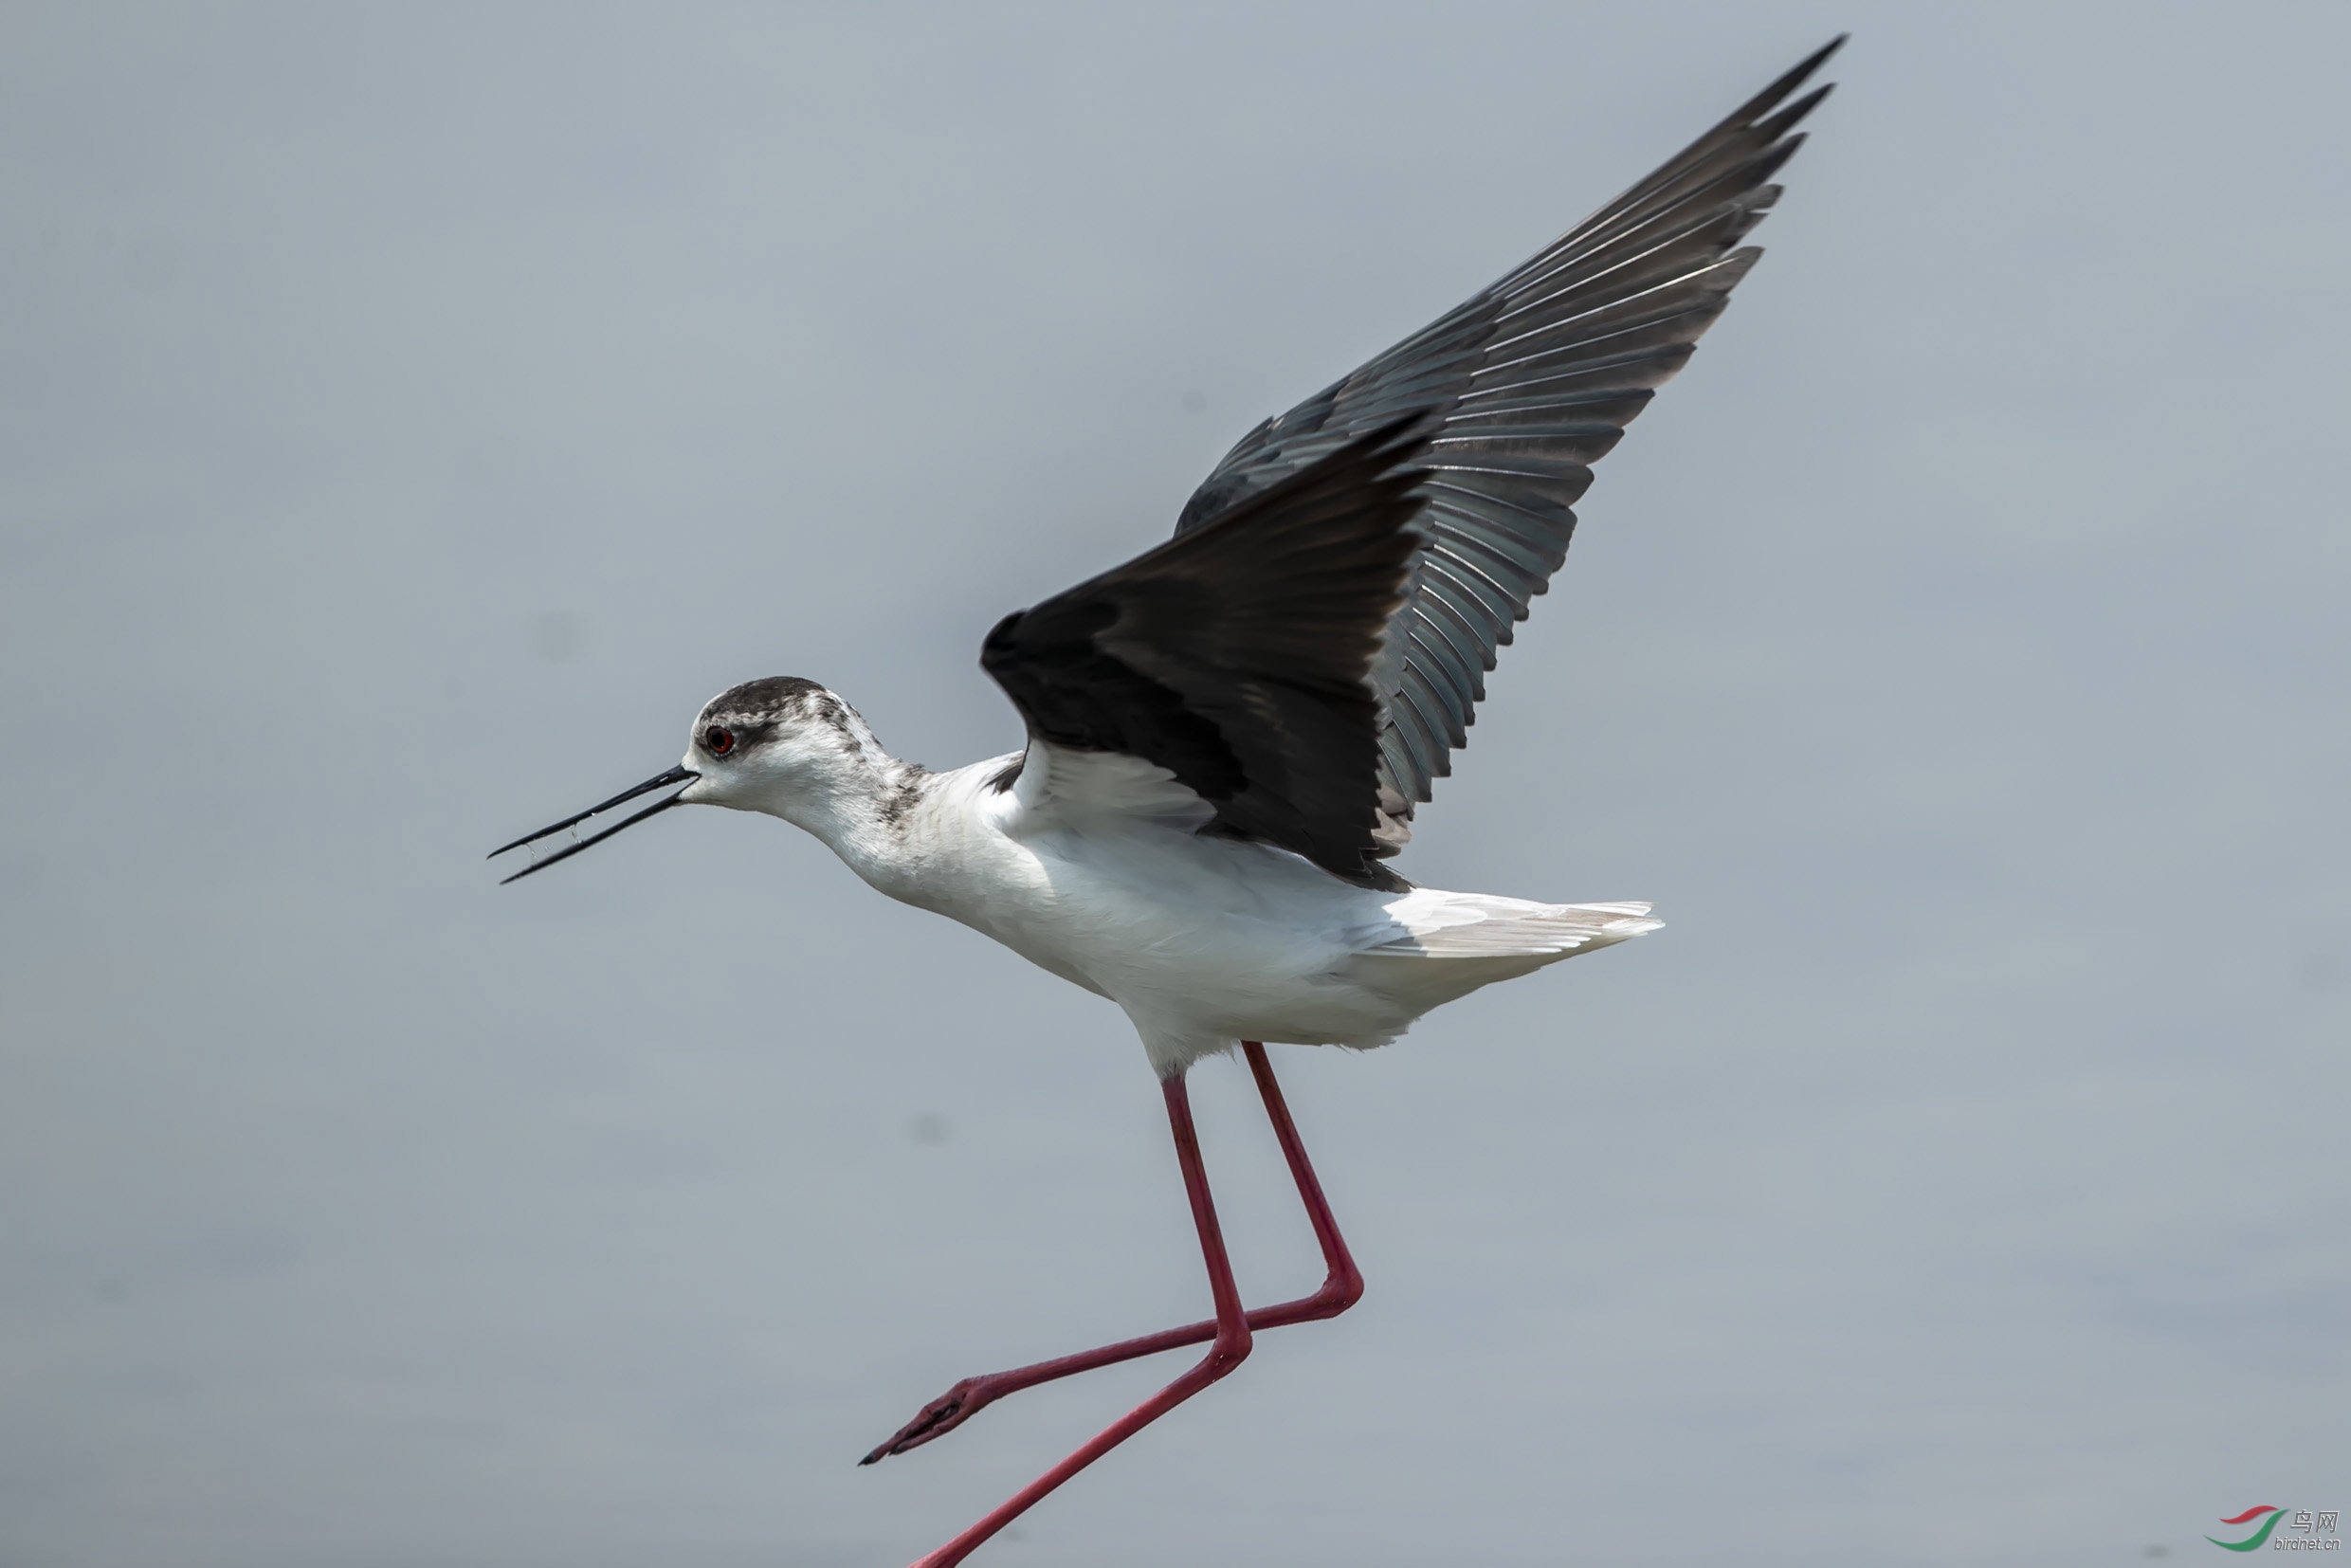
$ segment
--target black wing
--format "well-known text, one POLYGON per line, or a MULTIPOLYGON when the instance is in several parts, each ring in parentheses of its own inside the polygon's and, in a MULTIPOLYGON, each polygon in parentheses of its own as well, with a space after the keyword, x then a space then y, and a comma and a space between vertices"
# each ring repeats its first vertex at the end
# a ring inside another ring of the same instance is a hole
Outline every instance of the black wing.
POLYGON ((1185 506, 1176 534, 1221 524, 1236 508, 1368 430, 1414 414, 1431 416, 1425 447, 1428 540, 1415 563, 1413 583, 1386 634, 1372 678, 1386 708, 1378 771, 1401 818, 1449 771, 1501 647, 1563 560, 1592 464, 1611 449, 1657 388, 1681 369, 1760 250, 1732 247, 1759 222, 1781 190, 1768 181, 1804 139, 1790 133, 1830 89, 1785 101, 1844 42, 1842 36, 1795 67, 1672 159, 1533 259, 1449 315, 1240 442, 1185 506))
POLYGON ((1362 887, 1404 888, 1376 860, 1385 850, 1377 777, 1382 708, 1370 678, 1425 542, 1423 472, 1409 460, 1427 446, 1429 422, 1414 414, 1357 435, 1194 528, 1125 564, 1000 622, 984 643, 981 663, 1022 711, 1031 737, 1061 748, 1135 756, 1169 771, 1214 810, 1207 831, 1278 845, 1362 887))

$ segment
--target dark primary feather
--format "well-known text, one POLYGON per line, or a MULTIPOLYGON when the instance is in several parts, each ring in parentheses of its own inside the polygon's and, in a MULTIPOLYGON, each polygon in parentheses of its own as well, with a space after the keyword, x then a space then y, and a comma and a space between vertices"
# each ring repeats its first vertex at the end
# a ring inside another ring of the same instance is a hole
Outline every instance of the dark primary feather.
POLYGON ((1651 174, 1493 286, 1285 415, 1257 427, 1233 448, 1185 506, 1176 535, 1224 523, 1241 506, 1368 431, 1415 414, 1431 417, 1416 462, 1426 467, 1425 542, 1414 564, 1413 584, 1388 628, 1373 676, 1384 706, 1377 772, 1399 819, 1449 770, 1501 647, 1563 560, 1592 464, 1611 449, 1657 388, 1681 369, 1760 250, 1736 247, 1780 193, 1771 177, 1803 140, 1790 133, 1829 89, 1786 101, 1844 41, 1839 38, 1788 72, 1651 174))
POLYGON ((1364 432, 1143 556, 1001 622, 985 640, 981 663, 1021 709, 1032 736, 1061 747, 1134 755, 1167 769, 1214 809, 1209 830, 1288 848, 1359 886, 1403 888, 1380 865, 1379 702, 1370 677, 1425 541, 1423 471, 1405 461, 1427 446, 1427 421, 1411 414, 1364 432))

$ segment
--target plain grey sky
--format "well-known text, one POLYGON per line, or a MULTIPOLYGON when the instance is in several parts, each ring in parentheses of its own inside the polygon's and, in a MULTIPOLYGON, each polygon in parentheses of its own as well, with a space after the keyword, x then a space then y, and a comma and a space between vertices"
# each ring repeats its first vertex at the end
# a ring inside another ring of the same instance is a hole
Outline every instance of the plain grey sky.
MULTIPOLYGON (((483 849, 667 765, 707 695, 771 672, 833 684, 902 755, 946 766, 1014 745, 1016 720, 974 662, 993 620, 1153 542, 1228 443, 1497 276, 1835 30, 1855 30, 1753 276, 1692 364, 1600 468, 1580 536, 1402 867, 1419 882, 1552 899, 1654 899, 1667 931, 1449 1008, 1390 1051, 1276 1053, 1371 1290, 1347 1319, 1265 1336, 1250 1364, 1038 1509, 991 1565, 2093 1564, 2200 1555, 2223 1513, 2346 1504, 2347 798, 2343 82, 2351 16, 2338 6, 1785 4, 923 9, 11 6, 0 82, 0 1563, 9 1568, 569 1568, 895 1565, 931 1548, 1175 1369, 1156 1361, 1021 1395, 939 1445, 866 1471, 850 1462, 957 1377, 1198 1316, 1206 1299, 1151 1077, 1121 1015, 957 926, 884 902, 781 823, 680 812, 525 885, 495 891, 483 849)), ((1316 1255, 1241 1070, 1194 1073, 1212 1177, 1252 1300, 1309 1286, 1316 1255)))

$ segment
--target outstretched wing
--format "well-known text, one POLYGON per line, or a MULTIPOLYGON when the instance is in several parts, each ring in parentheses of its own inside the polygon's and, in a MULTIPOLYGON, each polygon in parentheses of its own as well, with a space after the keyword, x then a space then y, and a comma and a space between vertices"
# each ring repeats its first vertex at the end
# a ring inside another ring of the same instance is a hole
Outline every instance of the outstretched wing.
POLYGON ((1431 421, 1416 461, 1428 470, 1423 545, 1409 590, 1387 629, 1372 679, 1385 709, 1377 769, 1398 819, 1430 797, 1485 696, 1483 676, 1563 559, 1593 463, 1610 450, 1660 386, 1679 371, 1761 251, 1738 246, 1781 192, 1770 179, 1804 139, 1790 133, 1830 89, 1786 101, 1844 41, 1841 37, 1789 71, 1672 159, 1522 266, 1449 315, 1241 441, 1186 504, 1176 535, 1221 525, 1253 499, 1368 431, 1417 414, 1431 421))
POLYGON ((1051 750, 1125 755, 1164 769, 1213 811, 1203 830, 1278 845, 1360 886, 1403 888, 1376 861, 1384 850, 1377 774, 1382 710, 1371 677, 1425 542, 1423 471, 1410 461, 1428 445, 1427 420, 1410 414, 1358 433, 1195 527, 1121 566, 1003 621, 986 638, 980 662, 1023 712, 1032 742, 1023 767, 1039 766, 1039 742, 1051 750))

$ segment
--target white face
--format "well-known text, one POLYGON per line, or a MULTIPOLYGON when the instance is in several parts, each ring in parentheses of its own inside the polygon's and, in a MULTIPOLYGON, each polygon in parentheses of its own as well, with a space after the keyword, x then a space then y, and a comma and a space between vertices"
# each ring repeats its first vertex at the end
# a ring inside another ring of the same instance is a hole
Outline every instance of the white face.
POLYGON ((503 880, 509 882, 535 874, 673 806, 709 804, 767 812, 809 826, 808 804, 822 810, 839 781, 851 779, 880 750, 855 712, 820 684, 798 678, 777 677, 743 684, 712 700, 699 716, 683 763, 611 798, 504 846, 492 858, 571 832, 572 840, 503 880), (682 784, 680 791, 607 826, 593 826, 609 812, 644 795, 682 784))
POLYGON ((790 749, 775 723, 707 722, 707 709, 696 728, 681 766, 700 775, 683 793, 684 802, 755 810, 754 799, 765 797, 779 786, 788 785, 791 765, 790 749))
POLYGON ((860 717, 835 695, 811 681, 780 676, 738 685, 712 700, 698 717, 682 765, 499 849, 492 858, 571 832, 571 840, 504 880, 530 876, 674 805, 705 804, 766 812, 821 833, 842 818, 843 802, 872 793, 874 774, 890 762, 860 717), (651 793, 679 785, 684 788, 605 827, 606 813, 651 793))
POLYGON ((697 718, 683 767, 700 775, 683 793, 684 802, 781 813, 792 799, 821 788, 863 749, 864 727, 847 705, 820 685, 793 678, 775 678, 737 687, 712 700, 697 718))

